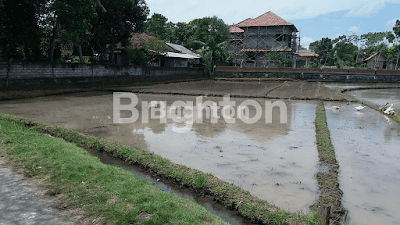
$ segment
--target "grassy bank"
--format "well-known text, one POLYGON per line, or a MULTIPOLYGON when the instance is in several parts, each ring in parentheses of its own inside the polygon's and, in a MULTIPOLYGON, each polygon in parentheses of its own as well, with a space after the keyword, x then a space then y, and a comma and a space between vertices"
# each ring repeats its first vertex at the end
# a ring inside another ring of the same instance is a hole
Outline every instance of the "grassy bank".
POLYGON ((2 154, 10 158, 12 163, 24 169, 26 175, 33 176, 44 180, 50 195, 61 195, 69 205, 81 208, 90 216, 100 217, 115 224, 142 223, 160 224, 169 223, 176 224, 180 223, 197 224, 207 223, 214 224, 223 224, 221 220, 198 205, 163 192, 155 188, 153 184, 137 178, 130 173, 118 168, 101 164, 99 159, 88 154, 84 149, 89 149, 106 152, 125 161, 138 165, 165 179, 171 179, 201 194, 213 196, 217 201, 234 210, 254 223, 269 224, 317 224, 319 219, 317 213, 310 216, 286 212, 253 196, 248 192, 236 186, 223 181, 213 176, 181 165, 174 164, 168 160, 140 148, 130 147, 107 141, 75 131, 20 117, 0 114, 0 132, 1 140, 0 145, 5 149, 2 154), (145 221, 139 218, 142 213, 147 213, 153 216, 145 221), (53 136, 47 136, 42 133, 53 136))
POLYGON ((61 196, 63 202, 67 203, 68 207, 82 208, 88 217, 102 218, 102 224, 164 224, 168 223, 173 224, 185 223, 194 224, 226 224, 226 223, 200 206, 188 200, 183 199, 157 189, 152 183, 137 177, 124 169, 103 164, 99 159, 88 154, 87 151, 61 139, 44 135, 35 127, 29 127, 6 116, 1 116, 0 123, 0 147, 2 156, 6 156, 10 164, 17 168, 22 168, 24 175, 40 179, 42 184, 49 190, 47 194, 61 196))
POLYGON ((328 130, 326 119, 325 109, 323 105, 317 106, 315 122, 316 130, 316 137, 317 145, 320 161, 324 165, 326 165, 330 170, 325 172, 320 172, 316 175, 319 187, 322 193, 315 207, 327 208, 330 207, 331 209, 330 221, 335 224, 339 224, 340 219, 341 220, 344 213, 344 208, 342 207, 341 200, 343 193, 339 188, 338 175, 338 171, 339 167, 337 163, 333 146, 331 142, 329 128, 328 130))

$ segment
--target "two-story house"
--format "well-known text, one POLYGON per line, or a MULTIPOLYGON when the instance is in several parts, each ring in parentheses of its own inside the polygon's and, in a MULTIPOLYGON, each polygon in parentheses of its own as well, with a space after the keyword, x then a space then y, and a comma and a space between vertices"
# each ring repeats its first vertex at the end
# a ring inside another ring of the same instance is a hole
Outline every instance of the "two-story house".
POLYGON ((230 31, 231 35, 229 52, 234 55, 234 64, 238 66, 250 66, 261 67, 268 66, 269 62, 266 53, 273 51, 284 53, 289 57, 292 58, 297 48, 296 43, 297 33, 298 31, 294 24, 287 21, 270 11, 253 19, 249 18, 230 27, 230 31))

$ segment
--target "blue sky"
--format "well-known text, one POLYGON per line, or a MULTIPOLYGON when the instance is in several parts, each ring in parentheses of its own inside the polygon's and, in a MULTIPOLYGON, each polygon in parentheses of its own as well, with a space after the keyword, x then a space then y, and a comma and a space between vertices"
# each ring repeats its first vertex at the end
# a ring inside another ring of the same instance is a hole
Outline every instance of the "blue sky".
POLYGON ((165 16, 172 22, 188 22, 194 19, 209 16, 216 16, 224 20, 227 24, 231 25, 239 22, 249 17, 254 18, 266 12, 271 11, 292 23, 301 31, 301 45, 308 47, 309 43, 324 37, 334 38, 344 34, 351 35, 352 31, 359 35, 370 32, 388 31, 393 29, 395 20, 400 18, 400 0, 385 1, 369 0, 360 0, 356 1, 348 0, 324 1, 320 0, 306 0, 300 1, 296 0, 282 1, 249 0, 245 1, 233 0, 169 0, 146 0, 150 10, 150 16, 154 13, 159 13, 165 16))

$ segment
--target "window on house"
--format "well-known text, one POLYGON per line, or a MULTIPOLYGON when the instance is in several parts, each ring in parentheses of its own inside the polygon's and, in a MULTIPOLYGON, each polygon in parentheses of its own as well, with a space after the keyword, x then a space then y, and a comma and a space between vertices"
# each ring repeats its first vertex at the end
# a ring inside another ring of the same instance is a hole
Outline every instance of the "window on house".
POLYGON ((284 35, 282 34, 276 34, 276 41, 283 41, 284 35))

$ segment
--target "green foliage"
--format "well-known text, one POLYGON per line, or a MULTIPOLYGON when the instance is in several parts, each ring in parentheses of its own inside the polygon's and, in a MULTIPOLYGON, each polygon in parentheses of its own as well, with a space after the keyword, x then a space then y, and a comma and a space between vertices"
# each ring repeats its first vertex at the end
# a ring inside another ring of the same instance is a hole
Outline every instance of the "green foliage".
POLYGON ((133 63, 133 65, 147 65, 149 62, 149 58, 146 53, 142 50, 138 49, 127 49, 129 50, 125 50, 130 56, 131 63, 133 63))
POLYGON ((212 51, 210 49, 206 49, 202 51, 201 52, 200 54, 205 65, 205 74, 209 76, 211 75, 213 68, 212 60, 213 62, 212 51))
POLYGON ((2 53, 2 58, 6 60, 37 60, 41 59, 42 55, 40 51, 40 45, 41 31, 38 22, 37 14, 40 8, 45 2, 44 0, 3 0, 0 6, 0 45, 3 50, 2 53))
POLYGON ((285 54, 284 53, 280 53, 275 51, 272 51, 266 54, 268 60, 278 63, 277 67, 291 67, 293 64, 292 60, 285 54))
MULTIPOLYGON (((109 0, 102 0, 101 3, 107 11, 105 11, 101 8, 97 7, 97 17, 92 23, 91 31, 93 35, 91 42, 96 51, 100 53, 104 60, 107 44, 112 52, 117 43, 127 44, 132 32, 141 30, 144 22, 149 12, 149 10, 146 4, 143 0, 123 0, 119 1, 109 0)), ((110 60, 112 60, 113 54, 111 54, 110 60)))
POLYGON ((309 64, 309 67, 312 68, 320 68, 321 66, 319 59, 315 58, 311 60, 309 64))
POLYGON ((167 49, 167 47, 164 43, 164 42, 158 39, 154 38, 150 38, 148 42, 145 45, 145 49, 148 51, 161 52, 165 52, 167 49))
POLYGON ((147 20, 144 25, 144 30, 153 34, 156 35, 157 38, 167 42, 171 41, 171 39, 173 31, 174 24, 170 22, 168 23, 167 24, 168 19, 164 16, 162 14, 154 13, 151 18, 147 19, 147 20))
POLYGON ((69 41, 80 45, 82 40, 88 40, 91 38, 91 34, 89 31, 89 27, 91 26, 91 22, 97 17, 96 7, 97 3, 97 0, 57 0, 54 4, 58 18, 62 26, 62 30, 60 37, 63 41, 69 41))
POLYGON ((228 51, 229 49, 229 43, 230 42, 226 41, 219 44, 218 43, 218 48, 215 49, 215 60, 218 60, 223 62, 227 62, 234 59, 233 55, 228 51))
POLYGON ((188 25, 192 32, 192 36, 189 41, 188 46, 197 49, 201 46, 197 45, 201 42, 205 44, 202 46, 211 50, 213 59, 217 59, 218 52, 222 50, 220 44, 228 40, 229 38, 229 25, 225 24, 223 20, 218 18, 216 16, 212 17, 206 17, 199 19, 195 19, 191 21, 188 25))

